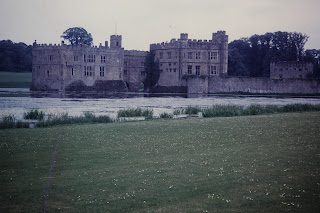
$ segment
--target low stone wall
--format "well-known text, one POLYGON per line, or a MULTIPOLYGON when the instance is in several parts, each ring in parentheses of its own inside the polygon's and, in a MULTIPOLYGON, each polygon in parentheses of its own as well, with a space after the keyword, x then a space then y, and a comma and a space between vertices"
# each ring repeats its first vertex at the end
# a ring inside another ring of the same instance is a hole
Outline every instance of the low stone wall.
POLYGON ((320 80, 302 79, 279 79, 261 78, 239 77, 195 77, 187 79, 188 92, 189 94, 210 93, 238 93, 273 94, 320 94, 320 80))

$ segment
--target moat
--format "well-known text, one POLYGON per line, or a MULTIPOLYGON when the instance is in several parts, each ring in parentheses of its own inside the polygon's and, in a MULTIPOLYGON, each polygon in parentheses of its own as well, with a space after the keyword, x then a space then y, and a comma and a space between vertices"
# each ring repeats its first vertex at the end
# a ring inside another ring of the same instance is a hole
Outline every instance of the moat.
POLYGON ((288 104, 301 103, 320 104, 320 96, 313 97, 275 96, 234 95, 223 95, 219 94, 215 95, 166 94, 123 93, 118 94, 102 93, 98 94, 82 93, 67 93, 31 92, 27 89, 9 88, 0 88, 0 117, 9 115, 13 115, 18 119, 23 118, 23 113, 32 109, 44 110, 48 114, 59 114, 67 112, 71 116, 75 116, 80 115, 84 112, 91 112, 97 115, 108 115, 115 118, 119 109, 139 107, 153 109, 154 115, 158 115, 164 112, 171 113, 176 109, 185 108, 189 106, 209 107, 215 104, 226 105, 234 105, 247 106, 254 104, 266 105, 270 104, 279 106, 288 104))

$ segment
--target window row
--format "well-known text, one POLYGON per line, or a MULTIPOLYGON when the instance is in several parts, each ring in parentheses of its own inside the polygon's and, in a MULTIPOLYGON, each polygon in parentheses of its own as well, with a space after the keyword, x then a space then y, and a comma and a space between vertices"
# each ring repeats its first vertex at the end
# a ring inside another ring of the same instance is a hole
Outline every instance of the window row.
MULTIPOLYGON (((207 70, 209 75, 217 75, 218 73, 217 66, 208 66, 208 69, 207 70)), ((195 67, 195 73, 196 75, 200 75, 201 71, 201 66, 197 65, 195 67)), ((189 74, 193 74, 193 67, 192 65, 188 65, 187 68, 187 73, 189 74)))
MULTIPOLYGON (((84 62, 95 63, 96 61, 96 55, 84 55, 84 62)), ((102 63, 106 63, 107 56, 103 55, 101 55, 100 62, 102 63)), ((78 61, 79 60, 78 56, 74 56, 74 61, 78 61)))
MULTIPOLYGON (((190 59, 197 59, 197 60, 201 59, 201 52, 188 52, 187 54, 187 58, 190 59)), ((208 60, 217 60, 218 58, 218 52, 208 52, 208 60)), ((170 52, 166 52, 167 56, 166 59, 172 59, 172 53, 170 52)), ((164 56, 163 52, 160 52, 159 55, 159 59, 163 59, 164 57, 164 56)), ((175 52, 175 56, 174 56, 177 60, 178 56, 178 52, 175 52)), ((186 58, 186 54, 184 54, 184 58, 186 58)))

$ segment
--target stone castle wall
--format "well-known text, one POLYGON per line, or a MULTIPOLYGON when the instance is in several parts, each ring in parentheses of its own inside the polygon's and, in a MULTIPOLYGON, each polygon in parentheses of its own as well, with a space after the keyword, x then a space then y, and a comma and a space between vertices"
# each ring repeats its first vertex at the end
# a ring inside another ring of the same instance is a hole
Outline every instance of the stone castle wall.
POLYGON ((168 43, 150 44, 150 51, 155 51, 155 58, 159 61, 160 71, 160 78, 158 84, 160 86, 166 86, 170 87, 175 86, 186 86, 186 82, 182 79, 184 75, 211 75, 215 76, 224 75, 227 73, 228 45, 228 37, 224 31, 218 31, 217 33, 213 33, 212 40, 194 40, 188 39, 188 34, 182 33, 179 39, 173 39, 168 43))
POLYGON ((280 61, 278 62, 270 63, 270 78, 290 78, 288 79, 297 78, 304 78, 304 79, 308 78, 312 78, 313 72, 313 64, 308 62, 292 61, 280 61))
POLYGON ((192 94, 205 93, 248 93, 271 94, 320 94, 320 81, 308 79, 279 79, 261 78, 239 77, 198 77, 194 78, 188 78, 187 81, 188 93, 192 94))
POLYGON ((144 51, 130 50, 125 50, 124 53, 124 72, 123 79, 127 84, 130 91, 138 91, 139 89, 140 84, 143 83, 144 80, 146 76, 145 69, 145 60, 148 52, 144 51))
POLYGON ((138 72, 134 67, 124 73, 124 63, 125 57, 134 58, 129 62, 134 63, 134 60, 144 61, 144 55, 147 52, 131 51, 126 51, 127 55, 121 45, 121 36, 113 35, 110 40, 110 48, 106 40, 105 45, 90 47, 86 45, 65 45, 64 43, 57 45, 51 45, 33 43, 33 76, 31 89, 36 90, 54 90, 63 91, 74 82, 83 82, 83 84, 89 87, 94 86, 96 81, 103 81, 107 83, 111 81, 127 80, 134 84, 139 84, 142 80, 140 69, 139 71, 139 78, 135 78, 136 73, 129 73, 132 72, 138 72))

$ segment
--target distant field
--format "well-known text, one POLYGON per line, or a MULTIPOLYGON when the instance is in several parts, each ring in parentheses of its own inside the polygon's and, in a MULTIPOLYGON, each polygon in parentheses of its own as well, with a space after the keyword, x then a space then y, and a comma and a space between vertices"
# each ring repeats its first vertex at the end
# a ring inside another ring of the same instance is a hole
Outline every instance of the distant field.
POLYGON ((44 198, 52 156, 59 136, 61 136, 52 177, 47 206, 47 212, 317 212, 320 206, 320 112, 309 112, 225 118, 192 119, 178 120, 155 120, 139 122, 58 126, 53 128, 21 129, 0 130, 0 199, 1 203, 0 212, 43 212, 44 198))
POLYGON ((11 72, 6 72, 0 71, 0 88, 29 88, 31 84, 32 80, 32 73, 30 72, 21 73, 11 72))

